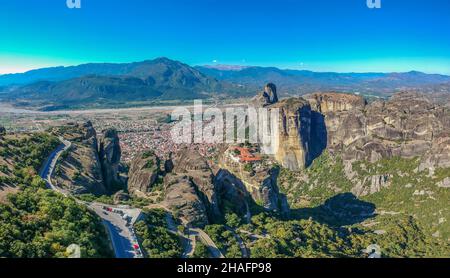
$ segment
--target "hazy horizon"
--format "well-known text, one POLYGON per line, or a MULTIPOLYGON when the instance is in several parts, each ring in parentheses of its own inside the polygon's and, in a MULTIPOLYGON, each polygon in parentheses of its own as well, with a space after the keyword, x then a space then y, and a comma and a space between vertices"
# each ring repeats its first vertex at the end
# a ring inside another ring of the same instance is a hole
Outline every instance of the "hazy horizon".
MULTIPOLYGON (((375 71, 371 70, 367 71, 344 71, 322 70, 315 70, 307 68, 291 68, 274 65, 254 65, 246 64, 248 65, 241 64, 208 63, 204 64, 187 64, 192 67, 199 66, 215 68, 228 67, 241 67, 242 69, 247 68, 255 67, 266 68, 276 68, 282 70, 289 70, 308 71, 320 73, 325 73, 330 72, 342 74, 359 74, 382 73, 380 74, 398 73, 419 72, 427 74, 434 74, 450 76, 450 73, 429 72, 413 69, 402 71, 375 71)), ((45 69, 64 67, 74 67, 83 65, 88 64, 124 64, 138 62, 142 62, 159 58, 167 58, 176 61, 184 63, 184 61, 173 59, 169 57, 156 57, 152 58, 139 61, 119 62, 110 62, 106 61, 102 62, 92 62, 69 64, 58 64, 28 69, 23 71, 11 72, 0 72, 0 75, 21 74, 36 70, 45 69)))

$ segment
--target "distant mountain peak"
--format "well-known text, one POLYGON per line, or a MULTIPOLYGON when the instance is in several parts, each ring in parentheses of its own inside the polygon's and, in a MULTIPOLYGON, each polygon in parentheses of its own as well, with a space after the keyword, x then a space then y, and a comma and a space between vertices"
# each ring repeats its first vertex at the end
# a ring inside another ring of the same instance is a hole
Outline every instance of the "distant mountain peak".
POLYGON ((223 70, 234 71, 240 71, 249 68, 249 66, 237 65, 236 65, 216 64, 214 65, 204 65, 203 67, 211 69, 223 70))

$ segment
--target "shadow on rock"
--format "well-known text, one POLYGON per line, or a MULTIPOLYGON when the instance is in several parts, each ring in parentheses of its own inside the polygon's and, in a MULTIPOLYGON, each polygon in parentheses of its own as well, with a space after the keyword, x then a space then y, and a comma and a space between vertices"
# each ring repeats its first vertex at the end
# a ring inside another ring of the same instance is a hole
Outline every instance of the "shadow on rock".
POLYGON ((307 219, 311 218, 318 222, 332 226, 341 226, 357 224, 376 216, 375 212, 376 206, 372 203, 361 200, 351 193, 341 193, 325 201, 325 203, 315 208, 305 208, 292 210, 292 216, 301 219, 307 219))

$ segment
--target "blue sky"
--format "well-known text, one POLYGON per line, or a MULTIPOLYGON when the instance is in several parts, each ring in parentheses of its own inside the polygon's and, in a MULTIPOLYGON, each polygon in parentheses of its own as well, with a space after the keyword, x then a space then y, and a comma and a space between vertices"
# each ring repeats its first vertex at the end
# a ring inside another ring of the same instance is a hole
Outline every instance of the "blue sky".
POLYGON ((67 9, 65 0, 0 0, 0 73, 17 72, 46 66, 69 65, 91 62, 127 62, 144 60, 164 56, 194 65, 215 63, 269 66, 320 71, 358 72, 377 71, 401 71, 418 70, 433 73, 450 74, 450 0, 382 0, 382 9, 367 9, 366 0, 132 0, 81 0, 82 9, 67 9))

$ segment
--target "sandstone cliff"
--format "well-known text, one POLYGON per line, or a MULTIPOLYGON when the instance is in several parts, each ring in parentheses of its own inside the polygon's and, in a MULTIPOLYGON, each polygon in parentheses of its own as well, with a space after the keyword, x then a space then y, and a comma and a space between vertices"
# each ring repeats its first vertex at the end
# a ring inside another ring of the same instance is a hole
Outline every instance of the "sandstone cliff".
POLYGON ((277 183, 277 178, 280 170, 269 162, 271 161, 262 161, 255 165, 242 163, 234 161, 230 155, 230 151, 227 151, 221 156, 219 164, 221 169, 216 176, 216 183, 221 193, 221 198, 232 204, 234 208, 242 214, 245 214, 247 209, 246 203, 249 198, 261 206, 268 210, 288 213, 288 208, 282 195, 280 194, 277 183))
POLYGON ((278 136, 275 135, 277 149, 275 153, 275 158, 282 166, 292 170, 298 170, 303 169, 308 166, 311 161, 310 144, 311 146, 311 108, 308 102, 301 98, 293 98, 289 99, 283 100, 270 106, 269 109, 279 109, 280 113, 279 122, 279 129, 278 136))
POLYGON ((151 193, 159 177, 163 178, 163 188, 160 196, 164 196, 163 200, 157 200, 161 205, 182 216, 189 224, 201 226, 214 222, 222 217, 220 209, 219 191, 214 184, 214 175, 206 160, 195 149, 183 148, 177 153, 173 154, 172 159, 163 162, 160 158, 150 152, 143 153, 141 156, 137 156, 131 165, 129 174, 128 189, 130 193, 137 196, 150 198, 151 193))
MULTIPOLYGON (((450 110, 446 107, 431 103, 428 99, 420 95, 412 93, 400 93, 395 95, 388 100, 380 100, 367 104, 362 97, 336 93, 322 93, 305 96, 311 104, 312 110, 312 120, 311 136, 310 150, 318 149, 316 145, 321 142, 320 138, 325 138, 325 144, 322 143, 330 153, 341 156, 344 161, 347 176, 355 185, 353 191, 358 196, 371 194, 389 186, 391 177, 384 175, 370 176, 362 180, 353 180, 352 162, 359 161, 366 161, 374 163, 382 159, 397 157, 411 159, 416 157, 420 158, 421 163, 417 171, 429 170, 431 176, 437 168, 450 168, 450 110), (323 122, 321 128, 317 123, 323 122)), ((274 156, 280 161, 286 158, 286 154, 282 151, 274 156)), ((314 156, 315 151, 311 151, 314 156)), ((295 169, 291 165, 290 169, 295 169)))
POLYGON ((157 181, 159 176, 164 174, 164 172, 161 168, 161 160, 153 152, 147 151, 135 157, 130 166, 128 183, 128 189, 129 193, 136 196, 140 196, 145 197, 145 194, 151 192, 153 186, 157 181))
POLYGON ((211 222, 208 219, 208 213, 204 202, 198 193, 198 189, 190 177, 184 175, 168 174, 165 180, 165 201, 166 205, 171 211, 175 212, 175 215, 185 221, 188 225, 201 227, 206 225, 211 222))
POLYGON ((99 137, 91 122, 81 124, 77 123, 72 123, 65 126, 55 128, 51 131, 56 135, 61 136, 72 143, 71 148, 62 155, 55 172, 55 177, 56 183, 64 189, 74 194, 84 194, 91 193, 97 195, 109 194, 121 189, 119 185, 122 183, 119 177, 120 158, 121 154, 118 134, 113 130, 108 130, 99 137))
POLYGON ((97 195, 102 195, 108 193, 103 181, 102 166, 99 157, 97 147, 97 134, 90 121, 83 124, 72 124, 54 129, 53 132, 72 142, 72 147, 66 152, 61 155, 60 162, 55 170, 54 182, 64 190, 68 191, 73 194, 84 194, 91 193, 97 195))
POLYGON ((321 113, 333 112, 348 111, 355 109, 364 109, 366 102, 362 97, 354 95, 332 92, 327 93, 317 93, 304 96, 305 99, 309 101, 313 109, 321 113))
MULTIPOLYGON (((278 148, 273 156, 283 167, 296 171, 307 168, 313 160, 321 155, 324 150, 342 157, 346 166, 346 173, 348 178, 352 179, 352 171, 351 166, 353 161, 367 161, 374 163, 384 158, 391 158, 395 157, 408 158, 420 157, 421 161, 418 171, 429 169, 431 175, 436 169, 450 167, 450 111, 447 107, 433 103, 423 96, 413 93, 400 93, 395 95, 388 100, 379 100, 368 104, 363 97, 349 94, 332 92, 307 95, 302 98, 289 98, 265 106, 269 109, 279 108, 280 112, 279 133, 276 137, 278 148)), ((369 194, 388 186, 390 182, 388 176, 372 176, 363 181, 355 181, 355 192, 359 195, 369 194), (370 188, 363 187, 367 183, 371 184, 370 188)))
POLYGON ((121 155, 121 151, 118 134, 116 130, 112 129, 107 129, 109 130, 104 131, 102 135, 99 140, 99 145, 98 150, 103 172, 104 183, 107 189, 112 192, 120 188, 122 182, 119 176, 119 171, 121 155))

